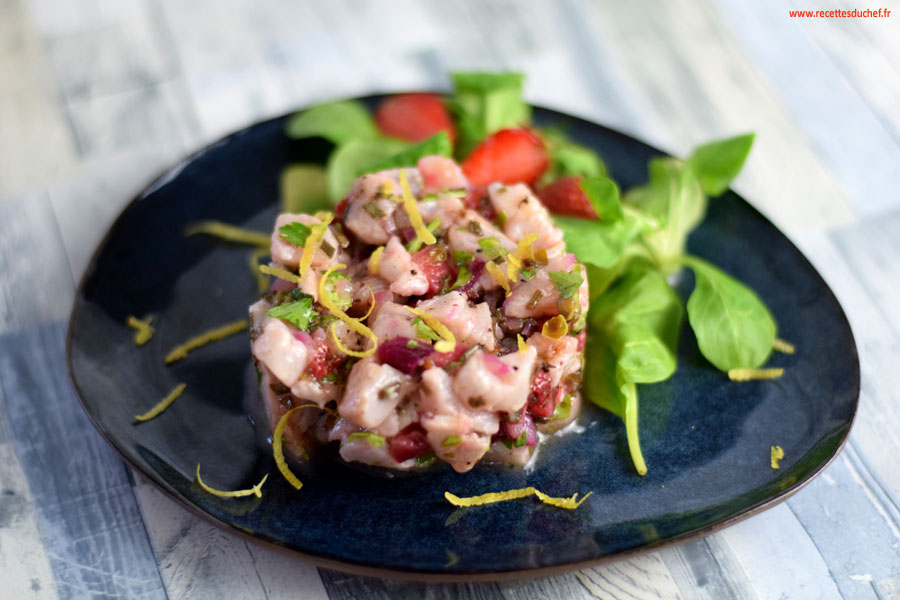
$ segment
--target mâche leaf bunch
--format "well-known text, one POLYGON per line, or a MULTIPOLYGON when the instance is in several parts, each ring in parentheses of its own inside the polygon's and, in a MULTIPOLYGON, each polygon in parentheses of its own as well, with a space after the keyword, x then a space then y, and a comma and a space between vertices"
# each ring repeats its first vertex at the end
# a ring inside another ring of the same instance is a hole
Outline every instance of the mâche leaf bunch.
MULTIPOLYGON (((445 97, 432 94, 405 94, 389 97, 372 113, 358 101, 339 101, 315 107, 293 116, 285 126, 288 137, 321 137, 335 144, 325 166, 295 165, 290 169, 305 176, 282 179, 285 187, 293 182, 326 181, 328 194, 338 213, 352 183, 360 175, 386 169, 415 166, 418 160, 429 155, 456 157, 473 189, 496 182, 531 184, 563 232, 566 246, 586 268, 591 307, 575 326, 586 330, 584 386, 588 399, 620 417, 625 423, 631 457, 639 474, 647 473, 638 436, 638 385, 664 381, 676 371, 678 335, 685 315, 696 337, 701 354, 715 367, 738 381, 772 375, 758 370, 777 344, 775 319, 755 292, 706 260, 685 254, 688 235, 704 220, 709 199, 724 193, 742 167, 753 143, 753 133, 700 145, 685 160, 660 156, 649 161, 647 183, 623 192, 595 150, 574 143, 563 131, 553 128, 537 129, 531 122, 531 108, 522 98, 524 76, 517 73, 453 73, 453 92, 445 97), (696 284, 685 306, 669 283, 669 276, 684 268, 692 270, 696 284)), ((478 239, 479 254, 488 261, 484 267, 508 292, 509 272, 526 280, 535 273, 530 265, 502 270, 497 264, 511 264, 511 253, 488 234, 478 239)), ((307 199, 298 184, 281 192, 292 201, 291 210, 312 212, 322 207, 322 185, 313 185, 307 199)), ((561 302, 571 297, 582 283, 580 271, 550 273, 561 302)), ((460 289, 474 277, 469 269, 471 257, 458 256, 455 280, 446 281, 446 289, 460 289)), ((429 239, 424 224, 413 219, 418 238, 429 239)), ((282 231, 282 236, 301 237, 304 232, 282 231)), ((495 221, 502 227, 508 215, 498 214, 495 221)), ((481 235, 479 223, 471 222, 472 233, 481 235)), ((431 324, 420 320, 418 327, 426 330, 431 324)), ((376 267, 381 254, 371 257, 376 267)))

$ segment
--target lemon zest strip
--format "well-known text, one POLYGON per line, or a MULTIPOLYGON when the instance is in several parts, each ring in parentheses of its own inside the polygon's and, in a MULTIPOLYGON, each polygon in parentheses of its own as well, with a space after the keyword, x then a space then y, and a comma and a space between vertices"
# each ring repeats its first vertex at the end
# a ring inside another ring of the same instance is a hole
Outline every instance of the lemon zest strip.
POLYGON ((386 247, 380 246, 374 250, 369 259, 368 266, 369 273, 372 275, 377 275, 380 263, 381 256, 386 247))
MULTIPOLYGON (((340 269, 345 269, 347 265, 341 264, 331 265, 320 280, 318 288, 319 302, 336 317, 345 323, 352 330, 372 340, 373 344, 369 349, 361 353, 348 350, 341 344, 336 335, 334 335, 336 341, 339 349, 343 352, 351 356, 358 357, 364 357, 372 355, 376 350, 378 343, 377 336, 365 325, 359 320, 351 318, 335 304, 325 287, 325 283, 333 271, 340 269)), ((335 334, 335 322, 332 325, 332 333, 335 334)))
POLYGON ((134 341, 137 346, 142 346, 152 337, 155 332, 155 328, 152 327, 151 323, 154 319, 154 315, 148 315, 143 318, 145 319, 138 319, 130 314, 127 318, 127 325, 136 330, 134 337, 134 341))
POLYGON ((436 243, 436 239, 432 232, 428 230, 418 209, 416 200, 411 191, 405 172, 401 169, 399 173, 400 182, 404 207, 409 217, 418 239, 422 241, 424 245, 431 245, 436 243))
POLYGON ((323 214, 317 213, 317 216, 321 219, 321 223, 316 224, 311 227, 311 232, 306 241, 299 265, 299 273, 301 278, 305 277, 311 266, 314 255, 319 246, 333 219, 333 213, 327 213, 323 214))
POLYGON ((517 339, 518 351, 522 353, 527 352, 528 347, 521 334, 517 334, 517 339))
POLYGON ((367 283, 366 286, 370 292, 370 298, 371 298, 369 307, 365 315, 355 320, 362 322, 368 319, 372 312, 374 308, 375 300, 374 292, 370 286, 367 283))
POLYGON ((796 351, 796 347, 791 343, 776 337, 773 341, 772 348, 777 351, 787 354, 794 354, 796 351))
POLYGON ((508 297, 511 293, 509 280, 500 268, 492 261, 488 261, 485 266, 486 270, 491 274, 494 279, 505 291, 508 297))
POLYGON ((558 498, 549 496, 533 487, 529 487, 499 492, 493 492, 471 497, 459 497, 449 492, 445 492, 444 496, 452 505, 464 507, 476 506, 524 498, 535 494, 543 503, 560 508, 571 510, 578 508, 593 492, 589 492, 578 501, 577 493, 568 498, 558 498))
POLYGON ((783 368, 746 369, 745 369, 737 368, 739 369, 732 369, 728 371, 728 376, 730 380, 738 382, 744 382, 754 380, 766 380, 775 379, 781 377, 784 372, 783 368))
POLYGON ((773 445, 770 449, 770 459, 771 467, 774 471, 780 469, 780 465, 779 463, 784 457, 784 453, 783 448, 777 445, 773 445))
POLYGON ((186 387, 186 383, 180 383, 164 398, 147 412, 140 415, 136 415, 133 419, 137 422, 143 422, 148 421, 156 417, 166 410, 177 398, 181 396, 186 387))
POLYGON ((268 275, 272 275, 278 278, 295 284, 299 286, 302 284, 302 279, 296 275, 284 269, 275 267, 271 267, 267 265, 259 265, 259 271, 268 275))
POLYGON ((165 357, 165 363, 169 364, 184 358, 192 351, 213 342, 238 333, 247 329, 249 325, 248 320, 242 319, 205 332, 188 340, 184 343, 172 349, 165 357))
POLYGON ((248 264, 251 272, 256 279, 258 290, 261 293, 266 291, 269 286, 269 282, 263 273, 259 271, 259 259, 269 254, 269 249, 265 248, 258 248, 250 253, 248 256, 248 264))
POLYGON ((208 486, 200 477, 200 466, 198 463, 196 473, 196 480, 200 487, 209 493, 223 498, 242 497, 254 495, 258 498, 262 497, 261 489, 268 477, 268 473, 255 485, 249 489, 230 491, 224 491, 215 489, 208 486))
POLYGON ((280 418, 273 432, 273 439, 272 444, 274 460, 279 471, 283 476, 295 489, 300 490, 303 484, 293 473, 290 469, 285 460, 283 450, 283 435, 288 419, 292 413, 300 409, 313 407, 320 408, 318 404, 309 403, 294 407, 285 412, 280 418))
POLYGON ((439 335, 442 339, 436 342, 434 346, 435 350, 441 353, 446 353, 451 352, 455 348, 456 342, 454 334, 439 320, 434 316, 420 309, 407 306, 403 307, 422 319, 433 331, 439 335))
POLYGON ((187 227, 184 232, 185 236, 191 236, 197 234, 204 234, 211 235, 230 242, 246 244, 268 249, 271 245, 271 236, 265 233, 241 228, 219 221, 208 220, 195 223, 187 227))
POLYGON ((539 235, 534 233, 526 236, 519 241, 516 250, 507 256, 507 276, 510 281, 517 280, 519 272, 522 266, 522 261, 528 258, 533 258, 533 243, 538 239, 539 235))

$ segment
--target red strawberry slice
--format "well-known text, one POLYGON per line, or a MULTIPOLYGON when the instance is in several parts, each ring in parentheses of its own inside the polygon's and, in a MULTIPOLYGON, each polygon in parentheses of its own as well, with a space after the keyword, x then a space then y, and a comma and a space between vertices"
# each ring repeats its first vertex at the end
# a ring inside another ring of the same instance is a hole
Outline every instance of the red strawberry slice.
POLYGON ((537 190, 537 195, 549 211, 554 214, 578 217, 588 219, 597 219, 598 215, 580 187, 581 178, 574 176, 567 176, 537 190))
POLYGON ((541 176, 548 166, 549 157, 541 139, 529 129, 502 129, 484 140, 461 164, 471 186, 485 186, 494 182, 500 182, 505 184, 522 183, 531 184, 541 176))
POLYGON ((457 136, 448 111, 440 97, 432 94, 412 93, 392 96, 381 103, 375 114, 375 120, 378 128, 384 135, 412 142, 419 142, 429 138, 442 131, 446 131, 452 142, 457 136))

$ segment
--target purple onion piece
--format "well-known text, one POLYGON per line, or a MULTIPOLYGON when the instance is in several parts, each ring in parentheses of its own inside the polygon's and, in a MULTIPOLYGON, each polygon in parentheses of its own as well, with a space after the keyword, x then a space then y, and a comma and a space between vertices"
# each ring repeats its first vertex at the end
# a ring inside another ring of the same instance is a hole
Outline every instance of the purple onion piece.
POLYGON ((519 439, 524 431, 526 436, 526 444, 529 446, 536 446, 538 441, 536 429, 531 414, 523 414, 522 418, 517 422, 507 422, 502 424, 505 426, 506 437, 514 441, 519 439))
POLYGON ((470 280, 460 288, 460 292, 467 294, 472 290, 483 273, 485 269, 485 262, 474 260, 467 266, 472 276, 470 280))
POLYGON ((377 357, 382 364, 386 364, 408 375, 412 375, 416 369, 433 350, 431 345, 405 337, 399 336, 378 344, 377 357))

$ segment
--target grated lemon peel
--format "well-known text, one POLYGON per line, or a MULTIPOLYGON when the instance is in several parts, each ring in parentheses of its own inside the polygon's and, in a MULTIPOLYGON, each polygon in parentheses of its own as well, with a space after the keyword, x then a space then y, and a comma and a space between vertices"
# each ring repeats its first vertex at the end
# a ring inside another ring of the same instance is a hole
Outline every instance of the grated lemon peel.
POLYGON ((418 209, 416 200, 411 191, 405 172, 401 169, 399 173, 403 204, 412 225, 418 238, 426 245, 431 245, 436 243, 436 239, 432 232, 425 226, 423 219, 418 209))
POLYGON ((242 319, 205 332, 188 340, 184 343, 172 349, 165 357, 165 363, 168 364, 185 358, 189 352, 213 342, 238 333, 247 329, 249 325, 247 319, 242 319))
POLYGON ((527 352, 528 348, 526 343, 521 334, 517 334, 517 344, 519 352, 523 353, 527 352))
POLYGON ((198 463, 196 471, 196 480, 200 487, 209 493, 219 497, 227 498, 253 496, 260 498, 262 497, 261 489, 268 477, 268 473, 255 485, 251 488, 247 489, 231 491, 223 491, 212 488, 202 481, 200 474, 200 464, 198 463))
POLYGON ((283 434, 289 417, 296 411, 306 408, 321 408, 318 404, 309 403, 294 407, 285 412, 280 418, 273 432, 273 439, 272 444, 274 460, 279 471, 282 475, 295 489, 300 490, 303 484, 293 473, 288 466, 285 460, 283 450, 283 434))
POLYGON ((198 234, 205 234, 220 238, 226 241, 246 244, 268 249, 271 244, 271 235, 262 232, 240 228, 223 222, 217 221, 209 220, 195 223, 187 227, 184 232, 185 236, 190 236, 198 234))
POLYGON ((334 215, 331 213, 317 213, 316 216, 320 219, 320 223, 311 226, 311 232, 306 241, 300 261, 299 266, 299 273, 301 278, 306 276, 311 266, 314 255, 326 233, 334 215))
POLYGON ((134 337, 134 343, 138 346, 143 346, 153 335, 155 331, 151 324, 155 316, 151 314, 145 316, 144 319, 138 319, 131 315, 128 316, 126 321, 127 325, 136 331, 134 337))
POLYGON ((769 380, 778 378, 782 376, 784 372, 783 368, 744 369, 743 369, 740 368, 736 369, 732 369, 728 371, 728 376, 730 380, 738 382, 744 382, 754 380, 769 380))
POLYGON ((773 341, 772 348, 777 351, 782 353, 789 354, 794 354, 796 351, 796 347, 791 343, 776 337, 773 341))
POLYGON ((577 493, 567 498, 552 497, 532 487, 528 487, 500 492, 493 492, 471 497, 459 497, 449 492, 444 493, 445 498, 453 505, 463 507, 477 506, 499 502, 519 499, 534 495, 538 497, 540 501, 548 505, 569 510, 573 510, 579 507, 593 492, 589 492, 579 500, 577 493))
POLYGON ((336 305, 327 291, 325 287, 325 283, 331 274, 336 270, 347 268, 344 264, 331 265, 319 281, 319 302, 336 317, 345 323, 352 330, 372 340, 372 346, 367 350, 363 352, 358 352, 350 350, 343 346, 336 334, 335 327, 336 323, 332 323, 332 333, 338 346, 339 350, 351 356, 363 358, 372 355, 376 350, 378 343, 377 336, 365 325, 360 321, 349 316, 336 305))
POLYGON ((510 283, 505 273, 492 261, 488 261, 485 265, 486 270, 491 274, 494 279, 505 291, 507 296, 511 295, 510 283))
POLYGON ((386 247, 383 246, 378 246, 372 253, 369 259, 368 266, 369 273, 372 275, 377 275, 380 264, 381 256, 386 247))
POLYGON ((771 467, 774 471, 780 469, 780 465, 779 463, 784 457, 784 452, 782 448, 777 445, 773 445, 770 449, 770 459, 771 467))
POLYGON ((449 353, 455 348, 456 342, 454 334, 439 320, 434 316, 421 309, 405 306, 405 308, 422 319, 441 339, 435 342, 434 348, 437 352, 444 353, 449 353))
POLYGON ((514 281, 518 279, 518 275, 524 260, 529 258, 533 259, 534 256, 533 243, 538 239, 539 235, 534 233, 526 236, 519 241, 514 252, 507 256, 507 276, 510 281, 514 281))
POLYGON ((261 293, 265 292, 269 286, 269 282, 267 278, 259 269, 259 260, 270 253, 269 249, 265 248, 258 248, 250 253, 248 256, 248 265, 257 282, 258 291, 261 293))
POLYGON ((303 280, 296 275, 284 269, 276 267, 272 267, 267 265, 259 265, 259 271, 268 275, 271 275, 297 285, 301 285, 303 280))
POLYGON ((181 396, 186 387, 186 383, 180 383, 163 399, 148 411, 140 415, 136 415, 133 419, 137 422, 143 422, 148 421, 156 417, 166 410, 177 398, 181 396))

